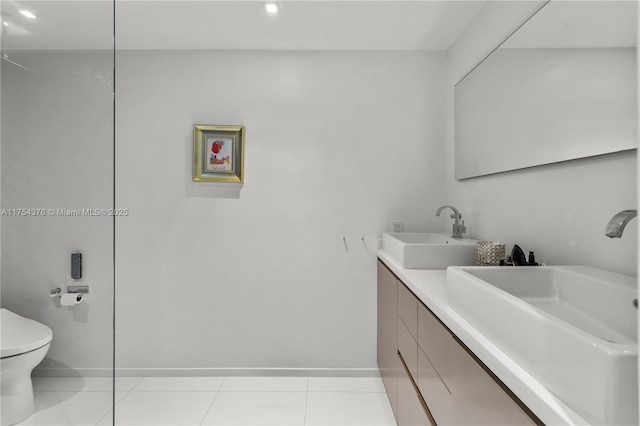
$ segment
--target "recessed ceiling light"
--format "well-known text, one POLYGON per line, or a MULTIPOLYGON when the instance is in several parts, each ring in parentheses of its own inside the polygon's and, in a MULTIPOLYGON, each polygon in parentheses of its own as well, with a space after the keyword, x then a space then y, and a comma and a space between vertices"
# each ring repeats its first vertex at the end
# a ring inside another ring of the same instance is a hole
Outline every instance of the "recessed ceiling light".
POLYGON ((31 11, 27 10, 19 10, 20 13, 24 16, 30 19, 36 19, 36 17, 31 11))
POLYGON ((265 11, 269 14, 271 15, 275 15, 279 13, 279 6, 277 3, 273 2, 268 2, 264 4, 265 11))
POLYGON ((8 27, 8 22, 7 21, 3 21, 3 25, 6 27, 8 27))

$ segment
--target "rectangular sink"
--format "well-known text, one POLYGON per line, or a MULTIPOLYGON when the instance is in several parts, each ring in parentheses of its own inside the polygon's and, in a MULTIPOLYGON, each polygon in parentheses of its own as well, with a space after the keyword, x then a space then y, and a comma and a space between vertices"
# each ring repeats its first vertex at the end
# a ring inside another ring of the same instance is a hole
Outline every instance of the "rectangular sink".
POLYGON ((453 238, 444 234, 430 233, 383 233, 383 248, 406 269, 445 269, 449 266, 458 265, 475 265, 475 247, 477 240, 466 238, 453 238))
POLYGON ((447 270, 447 290, 449 305, 453 309, 565 403, 592 424, 622 425, 638 423, 638 378, 637 311, 633 300, 637 298, 636 278, 585 266, 551 266, 547 267, 452 267, 447 270))

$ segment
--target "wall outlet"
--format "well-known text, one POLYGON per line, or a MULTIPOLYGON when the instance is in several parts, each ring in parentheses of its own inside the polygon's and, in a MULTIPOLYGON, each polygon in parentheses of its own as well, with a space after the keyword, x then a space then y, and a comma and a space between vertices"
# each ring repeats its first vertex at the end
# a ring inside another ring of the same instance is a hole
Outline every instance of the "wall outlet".
POLYGON ((392 221, 392 232, 397 233, 405 232, 404 231, 404 225, 403 221, 392 221))

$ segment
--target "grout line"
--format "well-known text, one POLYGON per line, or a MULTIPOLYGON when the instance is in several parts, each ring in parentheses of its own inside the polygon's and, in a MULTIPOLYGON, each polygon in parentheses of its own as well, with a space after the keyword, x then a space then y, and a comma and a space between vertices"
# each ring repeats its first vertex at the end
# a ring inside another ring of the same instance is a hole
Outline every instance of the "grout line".
POLYGON ((117 382, 117 378, 115 375, 113 381, 114 386, 111 391, 113 395, 112 402, 112 408, 95 424, 98 425, 108 416, 111 415, 112 417, 112 422, 115 426, 115 407, 119 405, 128 395, 132 393, 137 386, 141 383, 144 378, 142 377, 139 378, 138 382, 127 391, 117 391, 115 387, 117 382), (125 392, 125 396, 124 394, 116 403, 116 392, 125 392))
MULTIPOLYGON (((144 377, 140 377, 136 384, 132 386, 129 392, 131 392, 135 390, 138 385, 139 387, 140 383, 144 380, 144 377)), ((115 389, 114 390, 115 392, 115 389)), ((128 393, 127 394, 128 396, 128 393)))
POLYGON ((101 424, 102 421, 109 416, 113 416, 113 410, 111 409, 109 409, 108 412, 95 423, 96 426, 101 424))
POLYGON ((199 425, 203 425, 204 420, 206 419, 214 403, 218 396, 221 392, 222 387, 226 381, 228 377, 225 377, 218 390, 212 400, 208 408, 199 424, 199 425))
POLYGON ((310 383, 310 379, 311 378, 307 377, 307 386, 305 398, 305 405, 304 420, 304 425, 308 424, 307 423, 307 418, 308 404, 308 400, 310 383))

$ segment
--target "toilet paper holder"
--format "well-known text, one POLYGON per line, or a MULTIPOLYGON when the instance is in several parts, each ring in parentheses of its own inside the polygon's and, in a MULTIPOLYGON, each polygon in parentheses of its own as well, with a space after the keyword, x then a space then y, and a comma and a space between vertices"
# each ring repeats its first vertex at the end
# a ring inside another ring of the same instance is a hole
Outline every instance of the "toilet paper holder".
MULTIPOLYGON (((89 286, 85 285, 82 285, 78 286, 68 286, 67 289, 67 293, 80 294, 89 294, 89 286)), ((62 289, 59 287, 50 291, 50 295, 52 298, 61 297, 62 295, 62 289)))
POLYGON ((83 294, 89 294, 89 286, 87 285, 81 285, 79 286, 69 286, 67 287, 67 291, 68 293, 83 294))

